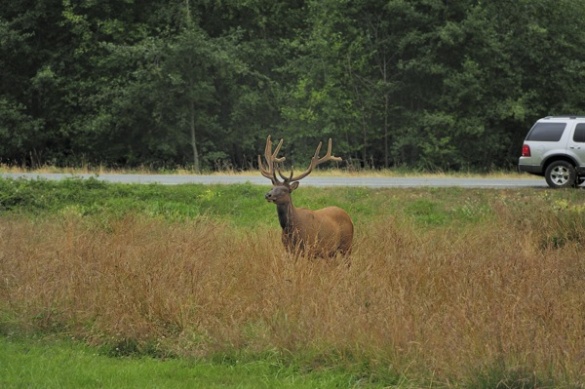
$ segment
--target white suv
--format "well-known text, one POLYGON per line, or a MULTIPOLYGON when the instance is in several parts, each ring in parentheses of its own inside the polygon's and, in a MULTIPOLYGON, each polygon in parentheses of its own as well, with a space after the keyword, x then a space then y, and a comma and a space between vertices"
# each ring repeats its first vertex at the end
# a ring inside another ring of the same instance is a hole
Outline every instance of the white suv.
POLYGON ((538 120, 528 132, 523 145, 518 167, 520 171, 531 173, 545 177, 547 184, 552 188, 576 187, 585 180, 585 116, 550 116, 538 120))

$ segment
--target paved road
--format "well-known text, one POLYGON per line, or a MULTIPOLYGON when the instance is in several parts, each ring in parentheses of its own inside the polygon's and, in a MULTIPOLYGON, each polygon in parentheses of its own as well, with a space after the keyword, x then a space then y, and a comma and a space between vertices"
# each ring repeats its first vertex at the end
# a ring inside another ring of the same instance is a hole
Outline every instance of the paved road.
MULTIPOLYGON (((544 178, 524 176, 520 179, 474 178, 426 177, 308 177, 302 180, 304 185, 327 187, 334 186, 352 186, 378 188, 405 187, 454 187, 477 188, 509 188, 532 187, 547 187, 544 178)), ((118 183, 157 183, 167 185, 190 184, 196 183, 201 184, 224 184, 247 183, 269 186, 270 182, 259 175, 244 176, 240 175, 158 175, 134 174, 105 174, 101 175, 83 174, 51 174, 29 173, 0 173, 0 177, 9 178, 41 179, 50 180, 61 180, 74 177, 85 179, 92 177, 104 181, 118 183)))

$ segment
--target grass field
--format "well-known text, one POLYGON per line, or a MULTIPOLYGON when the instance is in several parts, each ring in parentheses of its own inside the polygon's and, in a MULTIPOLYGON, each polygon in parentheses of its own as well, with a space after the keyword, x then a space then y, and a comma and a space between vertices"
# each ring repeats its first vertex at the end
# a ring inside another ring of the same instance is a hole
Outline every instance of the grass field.
MULTIPOLYGON (((85 358, 99 358, 96 369, 149 369, 150 364, 180 370, 179 376, 201 366, 225 367, 250 364, 251 375, 273 378, 276 369, 303 388, 305 379, 325 380, 305 384, 309 387, 448 387, 486 388, 585 387, 585 260, 581 250, 585 239, 585 207, 582 190, 551 191, 546 189, 490 190, 448 188, 428 189, 301 188, 294 195, 295 205, 316 208, 332 204, 345 208, 356 224, 355 248, 349 265, 333 261, 294 259, 283 253, 275 208, 262 200, 266 188, 249 185, 217 186, 184 185, 174 187, 106 184, 96 180, 56 182, 0 180, 0 330, 3 348, 15 353, 31 346, 31 339, 70 339, 55 346, 64 353, 69 347, 81 366, 85 358)), ((42 343, 35 363, 45 365, 42 343)), ((229 373, 217 372, 217 380, 229 373)))
POLYGON ((5 389, 16 388, 42 388, 46 389, 81 388, 187 388, 191 389, 234 388, 250 389, 263 388, 336 388, 357 386, 367 388, 376 386, 360 382, 360 378, 342 370, 333 368, 303 372, 290 365, 286 365, 276 358, 267 356, 255 360, 203 361, 186 358, 161 360, 146 356, 127 358, 113 358, 103 354, 94 348, 77 343, 43 339, 14 339, 0 338, 0 387, 5 389))

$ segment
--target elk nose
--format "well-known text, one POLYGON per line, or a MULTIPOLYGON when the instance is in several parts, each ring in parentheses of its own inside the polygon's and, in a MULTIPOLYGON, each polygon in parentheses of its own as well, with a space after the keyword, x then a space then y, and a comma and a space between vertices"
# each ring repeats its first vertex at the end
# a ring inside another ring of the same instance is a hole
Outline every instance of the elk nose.
POLYGON ((265 195, 265 199, 268 200, 271 198, 272 194, 271 192, 267 192, 265 195))

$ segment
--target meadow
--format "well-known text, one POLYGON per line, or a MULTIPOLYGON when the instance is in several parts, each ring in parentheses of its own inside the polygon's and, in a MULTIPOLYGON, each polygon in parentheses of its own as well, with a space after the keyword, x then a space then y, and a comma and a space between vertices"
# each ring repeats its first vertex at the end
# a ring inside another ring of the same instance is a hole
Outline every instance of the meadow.
POLYGON ((585 255, 585 207, 582 190, 425 188, 421 189, 301 188, 293 194, 295 205, 314 209, 333 204, 348 210, 356 226, 355 249, 349 261, 293 258, 283 251, 275 208, 262 199, 267 187, 248 185, 215 186, 183 185, 178 186, 105 184, 96 180, 55 182, 0 180, 0 334, 5 344, 20 338, 63 339, 86 345, 112 358, 144 357, 225 365, 268 361, 302 375, 334 370, 349 376, 319 387, 369 387, 500 388, 585 387, 585 255))

